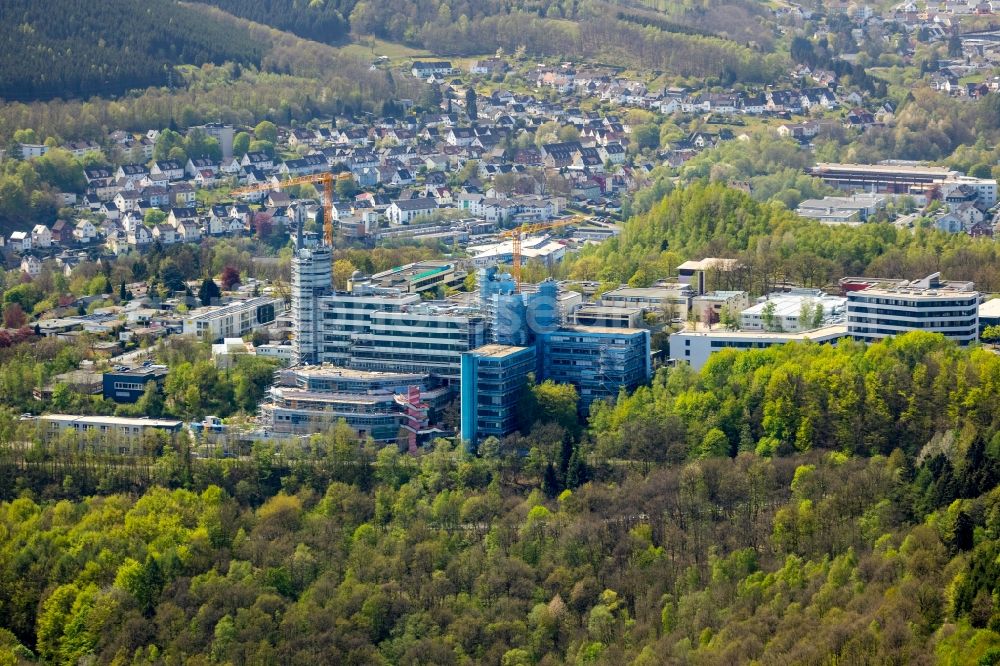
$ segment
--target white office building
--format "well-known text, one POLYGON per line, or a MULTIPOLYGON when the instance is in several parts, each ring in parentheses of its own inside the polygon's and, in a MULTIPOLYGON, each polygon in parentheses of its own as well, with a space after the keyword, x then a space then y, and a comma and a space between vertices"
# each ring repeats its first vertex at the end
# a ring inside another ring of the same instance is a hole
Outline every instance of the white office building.
POLYGON ((477 310, 444 302, 412 304, 399 311, 380 310, 371 313, 369 331, 353 337, 349 364, 352 368, 389 372, 403 372, 431 374, 450 384, 460 382, 462 353, 478 348, 486 343, 486 318, 477 310))
POLYGON ((378 287, 356 275, 351 277, 351 291, 341 292, 332 290, 329 248, 322 247, 311 250, 299 250, 292 261, 292 318, 295 323, 294 360, 296 364, 328 364, 365 370, 433 374, 448 382, 459 381, 461 354, 485 343, 486 318, 476 309, 447 302, 422 302, 419 295, 394 288, 378 287))
POLYGON ((816 328, 843 320, 846 298, 829 296, 820 290, 797 289, 789 292, 778 292, 761 299, 755 304, 743 310, 740 314, 740 329, 748 331, 773 331, 798 332, 816 328), (822 313, 817 313, 817 308, 822 308, 822 313), (803 314, 807 320, 802 320, 803 314))
POLYGON ((726 349, 760 349, 792 342, 834 343, 847 335, 847 326, 843 324, 832 325, 804 332, 735 331, 727 330, 720 326, 710 327, 699 323, 694 329, 680 331, 671 335, 669 339, 670 357, 675 362, 687 364, 699 371, 707 362, 713 353, 726 349))
POLYGON ((270 297, 255 297, 219 306, 207 306, 193 310, 186 315, 183 321, 183 334, 192 334, 215 341, 225 338, 238 338, 265 327, 275 321, 276 316, 284 310, 283 300, 270 297))
POLYGON ((958 285, 941 283, 939 272, 920 280, 893 284, 885 287, 872 286, 862 290, 849 292, 847 303, 847 323, 849 335, 856 339, 870 342, 916 330, 940 333, 964 345, 974 342, 978 335, 980 293, 974 290, 971 283, 958 285))

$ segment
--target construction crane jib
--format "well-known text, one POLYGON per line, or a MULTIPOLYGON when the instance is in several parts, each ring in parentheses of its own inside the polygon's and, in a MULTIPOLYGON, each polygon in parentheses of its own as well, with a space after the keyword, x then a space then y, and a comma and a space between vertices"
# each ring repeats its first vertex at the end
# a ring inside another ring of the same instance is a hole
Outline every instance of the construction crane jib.
POLYGON ((333 241, 333 211, 334 181, 338 178, 329 172, 293 177, 276 183, 268 182, 237 188, 230 191, 235 196, 268 191, 280 190, 286 187, 297 185, 321 183, 323 188, 323 210, 325 242, 332 247, 333 241))
POLYGON ((580 216, 575 216, 568 218, 523 225, 504 231, 500 234, 500 238, 510 238, 512 242, 512 274, 515 281, 519 293, 521 288, 522 241, 523 237, 541 231, 578 224, 586 218, 580 216))

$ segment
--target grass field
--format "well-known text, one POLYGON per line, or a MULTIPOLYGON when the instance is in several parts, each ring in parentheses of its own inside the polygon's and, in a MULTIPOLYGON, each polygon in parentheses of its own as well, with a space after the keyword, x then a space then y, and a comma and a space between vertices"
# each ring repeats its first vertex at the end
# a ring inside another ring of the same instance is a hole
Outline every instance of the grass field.
POLYGON ((402 44, 386 41, 372 37, 364 37, 359 41, 340 48, 342 52, 362 57, 369 57, 373 59, 379 56, 387 56, 394 62, 414 58, 433 57, 433 54, 426 50, 409 47, 402 44))

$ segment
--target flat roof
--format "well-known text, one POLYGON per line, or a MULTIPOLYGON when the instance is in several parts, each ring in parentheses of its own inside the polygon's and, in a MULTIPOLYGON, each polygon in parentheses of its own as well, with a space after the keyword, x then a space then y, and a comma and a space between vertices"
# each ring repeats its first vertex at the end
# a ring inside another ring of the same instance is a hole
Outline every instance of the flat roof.
POLYGON ((817 163, 814 168, 815 171, 849 171, 866 172, 875 174, 888 173, 919 175, 930 175, 947 176, 959 173, 945 167, 910 165, 880 165, 845 163, 817 163))
POLYGON ((109 370, 102 374, 132 377, 154 377, 165 376, 168 372, 167 366, 163 365, 153 365, 147 366, 128 368, 121 370, 109 370))
POLYGON ((448 270, 449 269, 454 269, 454 265, 450 262, 438 260, 425 261, 408 264, 377 273, 371 276, 370 280, 384 280, 388 278, 419 278, 448 270))
POLYGON ((755 304, 741 311, 741 315, 763 314, 764 309, 771 303, 774 307, 774 314, 780 316, 799 315, 803 304, 819 304, 823 306, 827 314, 831 314, 838 309, 842 309, 846 304, 847 298, 825 295, 818 296, 803 294, 783 294, 755 304))
POLYGON ((1000 317, 1000 298, 994 298, 979 305, 978 311, 980 317, 986 316, 987 317, 1000 317))
POLYGON ((190 320, 196 320, 216 317, 239 311, 247 308, 251 308, 267 304, 280 302, 281 299, 270 297, 261 296, 248 299, 235 301, 224 305, 216 306, 206 306, 190 311, 185 319, 190 320))
POLYGON ((693 297, 697 300, 708 301, 722 301, 736 296, 743 295, 750 296, 744 290, 718 290, 717 291, 709 292, 693 297))
POLYGON ((930 288, 900 286, 890 288, 870 287, 866 289, 848 292, 848 297, 869 296, 905 296, 921 298, 953 297, 955 296, 978 297, 979 292, 944 286, 930 288))
POLYGON ((471 352, 479 356, 500 357, 504 357, 512 355, 528 349, 527 347, 496 344, 487 344, 473 350, 471 352))
MULTIPOLYGON (((282 399, 295 399, 319 403, 333 403, 367 405, 393 402, 395 393, 388 391, 381 393, 358 393, 336 392, 323 392, 291 387, 272 387, 271 392, 282 399)), ((285 407, 277 404, 277 407, 284 409, 296 409, 293 407, 285 407)))
POLYGON ((605 327, 577 325, 567 325, 561 327, 552 333, 584 333, 607 334, 637 334, 646 332, 646 329, 642 329, 621 327, 605 327))
POLYGON ((603 298, 610 296, 617 296, 643 298, 662 298, 670 296, 675 292, 683 290, 690 290, 691 286, 684 284, 678 284, 676 288, 672 287, 649 287, 645 288, 629 287, 622 287, 605 292, 600 296, 603 298))
POLYGON ((642 313, 644 309, 637 307, 610 306, 598 305, 583 305, 575 311, 575 314, 585 313, 586 314, 609 314, 634 315, 642 313))
POLYGON ((678 271, 683 270, 707 270, 718 265, 731 266, 737 262, 737 259, 727 258, 706 258, 699 260, 692 260, 686 261, 678 266, 678 271))
POLYGON ((363 370, 323 364, 314 366, 298 366, 288 370, 299 375, 304 375, 308 376, 353 379, 365 379, 416 378, 423 379, 427 375, 422 373, 409 373, 363 370))
POLYGON ((138 418, 107 416, 87 416, 64 414, 46 414, 38 417, 43 420, 68 423, 81 423, 93 425, 138 426, 162 427, 175 428, 183 424, 181 420, 155 419, 142 417, 138 418))
POLYGON ((697 324, 696 330, 684 330, 671 334, 684 337, 712 337, 722 339, 759 339, 763 338, 784 341, 801 341, 819 339, 847 335, 847 324, 839 324, 822 327, 808 331, 797 332, 739 331, 730 331, 718 325, 711 330, 704 324, 697 324))

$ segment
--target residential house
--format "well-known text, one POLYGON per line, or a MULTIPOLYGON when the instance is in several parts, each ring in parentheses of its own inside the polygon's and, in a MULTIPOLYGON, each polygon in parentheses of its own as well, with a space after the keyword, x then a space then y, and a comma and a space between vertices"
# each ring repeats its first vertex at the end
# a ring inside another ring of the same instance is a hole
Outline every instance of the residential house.
POLYGON ((67 221, 59 218, 53 225, 51 229, 51 237, 52 243, 57 244, 64 245, 72 241, 73 237, 71 228, 67 221))
POLYGON ((139 200, 131 207, 126 210, 138 212, 144 207, 167 207, 171 204, 169 191, 165 187, 159 186, 150 186, 145 188, 140 192, 131 194, 138 194, 139 200))
POLYGON ((288 139, 288 144, 293 147, 313 145, 316 140, 316 135, 311 131, 301 128, 294 128, 289 132, 288 139))
POLYGON ((81 159, 88 153, 94 152, 101 153, 100 145, 93 141, 86 140, 82 141, 77 141, 69 142, 61 147, 70 153, 77 159, 81 159))
POLYGON ((474 61, 470 66, 470 74, 491 76, 495 74, 504 74, 509 70, 509 66, 502 58, 496 57, 493 57, 474 61))
POLYGON ((168 245, 176 243, 178 241, 176 228, 168 224, 159 224, 154 227, 152 231, 153 239, 163 245, 168 245))
POLYGON ((214 173, 210 170, 204 170, 199 172, 195 175, 193 180, 196 187, 203 188, 213 187, 218 181, 214 173))
POLYGON ((189 158, 185 167, 185 171, 190 178, 195 178, 202 172, 207 171, 214 175, 219 167, 214 161, 208 158, 189 158))
POLYGON ((626 160, 626 151, 623 145, 617 142, 613 142, 602 146, 598 146, 597 150, 600 157, 604 162, 609 162, 614 165, 624 164, 626 160))
POLYGON ((196 190, 190 183, 184 182, 172 184, 169 188, 169 196, 168 205, 180 207, 190 207, 195 205, 196 201, 196 190))
POLYGON ((260 170, 267 170, 274 167, 274 160, 263 152, 247 152, 240 163, 242 167, 253 167, 260 170))
POLYGON ((433 198, 420 198, 416 199, 403 199, 392 202, 386 211, 386 216, 390 223, 394 225, 404 225, 409 224, 417 218, 430 215, 438 208, 437 203, 433 198))
POLYGON ((194 208, 186 208, 171 208, 167 221, 173 226, 177 227, 184 222, 196 222, 198 218, 197 210, 194 208))
POLYGON ((153 236, 150 228, 142 224, 135 224, 126 232, 126 241, 129 246, 141 250, 149 246, 153 241, 153 236))
POLYGON ((52 243, 52 234, 48 227, 42 224, 36 224, 31 231, 31 246, 34 248, 45 249, 50 247, 52 243))
POLYGON ((89 243, 94 241, 97 236, 97 231, 95 227, 90 221, 83 219, 78 221, 74 228, 72 233, 74 238, 81 243, 89 243))
POLYGON ((463 127, 452 127, 444 132, 445 141, 450 145, 455 146, 466 147, 472 145, 475 138, 475 134, 471 128, 463 127))
POLYGON ((114 205, 120 213, 137 210, 140 206, 140 202, 142 198, 141 194, 136 191, 128 191, 122 190, 117 193, 112 201, 114 205))
POLYGON ((149 170, 142 164, 123 164, 118 169, 115 176, 120 179, 124 179, 132 181, 138 181, 149 174, 149 170))
POLYGON ((12 251, 18 253, 32 250, 32 238, 30 232, 22 231, 13 231, 10 236, 7 245, 12 251))
POLYGON ((38 276, 41 272, 42 264, 41 260, 33 255, 27 254, 22 257, 20 268, 21 272, 24 273, 33 278, 38 276))
POLYGON ((329 167, 326 157, 319 153, 296 159, 288 160, 281 164, 278 169, 280 174, 290 177, 317 174, 326 171, 329 167))
POLYGON ((199 242, 201 238, 201 231, 199 226, 195 221, 185 220, 180 223, 177 227, 178 238, 184 242, 192 243, 199 242))
POLYGON ((740 102, 740 108, 744 114, 753 115, 762 115, 767 109, 767 97, 762 93, 743 93, 740 102))
POLYGON ((582 150, 582 146, 579 141, 562 143, 546 144, 541 147, 543 163, 546 167, 557 168, 568 167, 574 162, 574 155, 582 150))
POLYGON ((150 175, 164 175, 169 181, 184 179, 185 169, 183 164, 176 160, 160 160, 154 162, 150 170, 150 175))
POLYGON ((426 79, 433 75, 448 75, 453 74, 455 70, 449 61, 434 61, 422 62, 418 61, 413 63, 411 69, 411 73, 415 78, 426 79))

